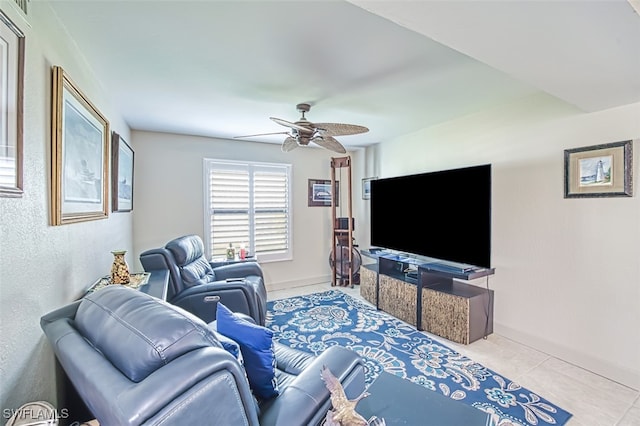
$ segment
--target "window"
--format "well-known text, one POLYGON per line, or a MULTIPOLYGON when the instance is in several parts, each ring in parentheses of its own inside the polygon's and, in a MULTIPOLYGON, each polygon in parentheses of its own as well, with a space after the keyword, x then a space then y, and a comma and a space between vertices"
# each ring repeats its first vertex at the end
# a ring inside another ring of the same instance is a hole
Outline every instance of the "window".
POLYGON ((290 185, 291 179, 291 165, 204 159, 205 179, 205 234, 207 255, 211 257, 225 256, 229 245, 236 248, 244 245, 251 255, 256 255, 261 262, 292 259, 291 238, 290 185))

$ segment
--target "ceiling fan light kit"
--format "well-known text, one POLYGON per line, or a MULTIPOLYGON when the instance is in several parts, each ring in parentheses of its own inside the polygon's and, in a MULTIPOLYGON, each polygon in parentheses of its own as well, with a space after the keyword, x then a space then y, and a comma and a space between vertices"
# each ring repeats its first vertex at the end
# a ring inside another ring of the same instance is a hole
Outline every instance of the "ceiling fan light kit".
POLYGON ((339 123, 313 123, 307 120, 305 115, 311 108, 310 104, 304 103, 300 103, 295 107, 302 115, 298 121, 292 122, 282 119, 274 117, 269 118, 277 124, 290 128, 290 132, 280 132, 241 136, 236 138, 241 138, 280 134, 288 135, 283 142, 281 149, 284 153, 291 151, 299 146, 308 146, 311 142, 323 148, 339 153, 346 153, 346 148, 333 136, 342 136, 358 134, 367 132, 370 130, 363 126, 339 123))

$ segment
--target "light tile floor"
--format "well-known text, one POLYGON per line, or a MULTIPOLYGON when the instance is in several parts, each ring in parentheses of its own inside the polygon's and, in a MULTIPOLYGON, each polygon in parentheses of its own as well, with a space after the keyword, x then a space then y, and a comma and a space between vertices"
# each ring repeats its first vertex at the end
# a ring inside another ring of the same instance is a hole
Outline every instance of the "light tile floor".
MULTIPOLYGON (((443 344, 543 397, 573 414, 566 426, 640 426, 640 392, 590 372, 494 333, 485 339, 477 341, 469 345, 461 345, 436 336, 434 340, 440 340, 443 344)), ((353 288, 343 287, 332 287, 328 283, 280 290, 269 291, 269 299, 273 300, 333 289, 342 291, 360 299, 359 286, 353 288)))

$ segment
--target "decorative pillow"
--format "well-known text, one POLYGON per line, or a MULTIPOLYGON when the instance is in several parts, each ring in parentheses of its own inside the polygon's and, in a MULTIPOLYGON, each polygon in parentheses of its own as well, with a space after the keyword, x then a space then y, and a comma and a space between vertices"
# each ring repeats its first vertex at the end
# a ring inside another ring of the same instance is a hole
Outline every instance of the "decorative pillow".
POLYGON ((263 399, 269 399, 279 394, 275 373, 276 360, 273 345, 273 332, 266 328, 252 323, 236 316, 222 303, 217 303, 217 332, 227 337, 238 343, 244 360, 244 365, 251 388, 256 396, 263 399))
POLYGON ((238 343, 226 336, 216 331, 213 331, 218 340, 221 344, 223 348, 238 360, 244 366, 244 362, 240 347, 238 343))

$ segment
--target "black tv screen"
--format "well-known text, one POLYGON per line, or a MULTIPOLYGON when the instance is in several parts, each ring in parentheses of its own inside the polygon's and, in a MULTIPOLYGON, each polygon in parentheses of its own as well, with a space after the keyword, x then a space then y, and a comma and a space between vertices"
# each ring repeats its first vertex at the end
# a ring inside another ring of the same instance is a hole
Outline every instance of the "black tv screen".
POLYGON ((491 164, 470 167, 381 179, 371 181, 371 245, 379 247, 441 260, 487 268, 491 268, 491 164))

